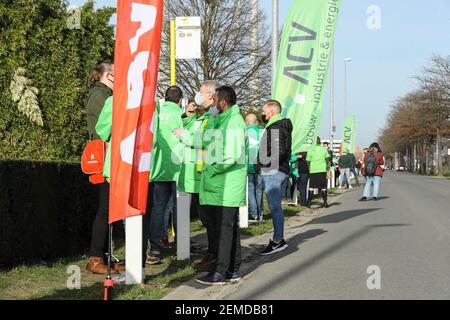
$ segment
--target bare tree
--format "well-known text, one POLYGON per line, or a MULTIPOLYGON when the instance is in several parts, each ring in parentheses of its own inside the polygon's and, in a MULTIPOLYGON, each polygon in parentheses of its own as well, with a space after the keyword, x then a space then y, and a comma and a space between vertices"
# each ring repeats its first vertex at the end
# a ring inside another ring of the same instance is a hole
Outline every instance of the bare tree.
POLYGON ((380 133, 380 139, 386 152, 392 155, 396 151, 406 156, 414 170, 424 173, 429 172, 429 164, 433 158, 436 165, 433 171, 437 174, 443 172, 443 159, 441 152, 442 137, 450 134, 450 123, 449 119, 450 103, 450 57, 433 56, 429 64, 424 67, 421 75, 416 77, 420 85, 419 89, 400 98, 393 104, 385 126, 380 133))
POLYGON ((161 95, 170 83, 170 19, 181 16, 200 16, 202 33, 201 44, 202 59, 194 60, 177 60, 177 85, 183 88, 186 96, 193 98, 202 81, 214 79, 234 87, 237 92, 239 103, 245 111, 258 109, 263 99, 270 97, 270 55, 270 39, 265 21, 265 15, 258 6, 255 13, 255 1, 249 0, 208 0, 168 0, 166 3, 161 55, 158 91, 161 95), (255 30, 258 30, 258 40, 254 41, 255 30))

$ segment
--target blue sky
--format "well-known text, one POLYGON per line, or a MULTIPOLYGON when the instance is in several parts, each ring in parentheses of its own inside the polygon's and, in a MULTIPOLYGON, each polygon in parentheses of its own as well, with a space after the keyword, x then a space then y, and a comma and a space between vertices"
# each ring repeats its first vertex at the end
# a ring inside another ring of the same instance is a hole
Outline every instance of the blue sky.
MULTIPOLYGON (((335 96, 337 139, 341 136, 343 119, 344 59, 350 56, 353 60, 348 69, 349 114, 355 114, 357 118, 357 142, 362 146, 366 146, 377 139, 379 129, 383 127, 390 105, 399 97, 416 88, 417 84, 413 77, 420 74, 423 66, 433 54, 450 55, 450 0, 344 0, 337 28, 335 49, 336 53, 335 96), (370 30, 367 26, 368 15, 367 10, 370 5, 377 5, 381 11, 381 30, 370 30)), ((323 108, 322 126, 320 135, 327 139, 329 135, 329 96, 327 91, 323 108)), ((280 0, 280 21, 283 22, 294 0, 280 0)), ((267 13, 268 23, 271 23, 271 0, 259 0, 261 6, 267 13)), ((97 6, 115 5, 116 1, 108 0, 97 0, 97 6)), ((80 0, 73 0, 69 3, 80 5, 86 1, 80 0)))

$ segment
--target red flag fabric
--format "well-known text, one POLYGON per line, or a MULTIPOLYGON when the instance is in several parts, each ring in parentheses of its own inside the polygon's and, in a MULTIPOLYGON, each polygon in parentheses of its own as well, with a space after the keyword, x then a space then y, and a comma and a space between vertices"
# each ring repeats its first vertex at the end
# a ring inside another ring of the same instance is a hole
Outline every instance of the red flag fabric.
POLYGON ((148 192, 153 133, 153 118, 155 110, 155 100, 162 27, 163 0, 119 0, 117 6, 117 24, 115 54, 115 81, 114 86, 111 149, 110 205, 109 218, 110 223, 128 218, 145 214, 148 192))

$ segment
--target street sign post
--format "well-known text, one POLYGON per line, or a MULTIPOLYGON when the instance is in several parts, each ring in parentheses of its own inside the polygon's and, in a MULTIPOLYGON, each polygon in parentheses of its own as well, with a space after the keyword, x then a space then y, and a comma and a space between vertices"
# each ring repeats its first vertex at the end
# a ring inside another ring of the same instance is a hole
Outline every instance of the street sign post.
POLYGON ((176 27, 176 59, 201 59, 201 17, 177 17, 175 23, 176 27))

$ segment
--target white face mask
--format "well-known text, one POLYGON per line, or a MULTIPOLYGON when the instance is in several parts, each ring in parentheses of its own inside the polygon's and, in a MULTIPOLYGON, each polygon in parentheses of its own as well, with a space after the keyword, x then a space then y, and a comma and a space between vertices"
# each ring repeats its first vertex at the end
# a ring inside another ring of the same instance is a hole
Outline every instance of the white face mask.
POLYGON ((202 92, 198 92, 195 97, 195 103, 199 106, 203 106, 204 102, 205 104, 205 99, 201 93, 202 92))
POLYGON ((212 117, 217 117, 217 114, 218 116, 220 112, 218 108, 216 107, 218 106, 212 106, 210 109, 210 113, 212 117))

